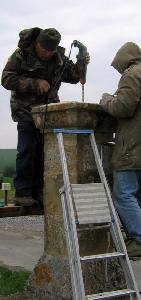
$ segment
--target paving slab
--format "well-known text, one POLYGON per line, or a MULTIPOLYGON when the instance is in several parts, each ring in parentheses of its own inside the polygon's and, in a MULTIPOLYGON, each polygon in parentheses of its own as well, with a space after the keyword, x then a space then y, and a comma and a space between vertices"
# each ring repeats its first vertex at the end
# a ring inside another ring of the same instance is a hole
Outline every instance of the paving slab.
MULTIPOLYGON (((43 234, 40 233, 42 232, 23 231, 17 232, 13 231, 0 229, 0 266, 4 265, 10 267, 14 267, 15 269, 22 268, 26 269, 27 270, 32 271, 37 262, 41 256, 43 252, 44 245, 44 241, 43 234)), ((141 291, 141 260, 139 261, 131 261, 131 262, 137 283, 140 293, 141 291)))
POLYGON ((33 270, 33 269, 43 252, 43 248, 44 244, 43 237, 40 233, 24 232, 17 232, 2 230, 0 230, 0 264, 3 265, 11 266, 16 267, 22 267, 29 271, 33 270))

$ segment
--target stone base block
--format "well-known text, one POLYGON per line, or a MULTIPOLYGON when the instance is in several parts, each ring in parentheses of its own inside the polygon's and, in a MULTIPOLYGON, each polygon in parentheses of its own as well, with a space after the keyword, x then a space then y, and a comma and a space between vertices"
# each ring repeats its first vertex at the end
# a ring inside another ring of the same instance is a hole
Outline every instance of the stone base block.
POLYGON ((38 264, 37 264, 31 277, 29 280, 27 287, 27 291, 31 293, 33 295, 34 293, 34 299, 51 300, 71 300, 72 298, 72 294, 70 280, 70 272, 68 259, 60 257, 60 259, 55 257, 56 256, 48 256, 43 255, 40 260, 38 264))

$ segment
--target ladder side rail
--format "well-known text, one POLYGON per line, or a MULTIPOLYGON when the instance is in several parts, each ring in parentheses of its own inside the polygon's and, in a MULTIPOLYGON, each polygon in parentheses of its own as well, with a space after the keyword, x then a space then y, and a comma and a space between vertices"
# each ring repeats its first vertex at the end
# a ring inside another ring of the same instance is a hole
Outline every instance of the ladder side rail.
MULTIPOLYGON (((118 220, 114 206, 109 187, 103 168, 100 157, 96 143, 95 139, 94 134, 91 134, 90 137, 91 144, 93 151, 95 160, 99 173, 101 181, 103 184, 105 188, 106 196, 107 196, 108 204, 109 208, 113 223, 116 222, 116 224, 118 224, 118 220)), ((122 235, 120 233, 120 229, 119 225, 117 226, 119 230, 118 230, 120 238, 122 239, 122 235)), ((126 250, 125 246, 123 250, 126 250)), ((121 249, 119 249, 120 251, 122 250, 121 249)))
MULTIPOLYGON (((134 300, 141 300, 138 288, 136 282, 132 267, 128 256, 127 252, 126 250, 126 254, 124 251, 125 256, 119 256, 119 258, 118 258, 126 279, 127 286, 129 289, 133 289, 135 291, 135 295, 134 293, 130 295, 131 299, 134 300)), ((116 229, 113 223, 111 223, 111 227, 110 230, 114 243, 117 247, 119 247, 119 243, 116 232, 116 229)))
POLYGON ((63 141, 63 137, 62 133, 57 133, 57 136, 59 147, 61 161, 63 173, 64 186, 66 195, 66 204, 68 208, 68 213, 70 225, 70 228, 73 234, 73 244, 74 258, 76 262, 76 266, 77 286, 77 293, 79 298, 77 299, 81 300, 84 300, 85 298, 85 294, 83 278, 82 273, 81 264, 80 262, 79 247, 77 235, 75 220, 74 212, 73 207, 72 198, 72 194, 70 182, 69 177, 65 152, 63 141))
POLYGON ((71 274, 71 279, 73 283, 72 288, 73 294, 73 298, 74 300, 78 300, 79 299, 77 295, 77 275, 75 271, 75 263, 73 249, 74 248, 73 243, 73 238, 72 238, 70 226, 69 221, 68 209, 67 208, 65 196, 65 192, 62 192, 61 195, 61 200, 63 212, 64 222, 65 234, 66 236, 67 246, 69 257, 69 262, 71 274))
POLYGON ((127 264, 126 265, 126 271, 128 268, 128 272, 127 272, 123 269, 127 282, 128 286, 136 291, 137 298, 131 298, 134 299, 138 299, 140 300, 140 297, 137 285, 135 279, 134 275, 129 258, 127 252, 123 237, 121 232, 116 213, 113 203, 110 191, 105 174, 103 168, 98 150, 95 139, 94 134, 95 133, 91 133, 90 136, 90 140, 94 155, 96 164, 98 169, 101 181, 103 183, 107 197, 108 204, 111 216, 112 222, 112 228, 114 232, 115 230, 115 236, 118 235, 118 245, 116 241, 116 244, 118 248, 117 250, 124 253, 125 255, 127 264), (120 245, 120 250, 119 248, 120 245))
MULTIPOLYGON (((118 221, 115 209, 113 203, 109 187, 103 168, 100 157, 98 149, 96 143, 95 139, 94 134, 91 134, 90 137, 91 144, 93 151, 95 160, 99 173, 101 181, 103 184, 105 188, 106 196, 107 196, 108 204, 111 216, 113 217, 113 221, 116 221, 118 224, 118 221)), ((120 226, 119 228, 119 233, 120 231, 120 226)))

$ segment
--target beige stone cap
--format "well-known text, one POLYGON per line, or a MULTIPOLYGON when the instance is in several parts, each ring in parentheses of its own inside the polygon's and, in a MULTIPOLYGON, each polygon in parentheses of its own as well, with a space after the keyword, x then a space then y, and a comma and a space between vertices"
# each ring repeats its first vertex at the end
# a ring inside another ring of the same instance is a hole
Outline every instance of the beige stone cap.
MULTIPOLYGON (((74 101, 63 101, 59 103, 54 103, 48 104, 48 111, 55 111, 73 109, 81 109, 97 111, 100 107, 100 105, 95 103, 85 103, 74 101)), ((46 105, 39 105, 41 106, 36 106, 32 108, 32 113, 43 112, 46 110, 46 105)))

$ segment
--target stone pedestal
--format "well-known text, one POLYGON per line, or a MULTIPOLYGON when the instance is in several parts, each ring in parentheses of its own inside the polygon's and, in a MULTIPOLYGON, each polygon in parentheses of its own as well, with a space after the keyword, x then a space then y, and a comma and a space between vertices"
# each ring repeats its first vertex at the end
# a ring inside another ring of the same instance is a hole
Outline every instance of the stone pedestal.
MULTIPOLYGON (((69 264, 63 221, 62 210, 59 192, 59 189, 63 184, 62 170, 60 161, 59 150, 56 136, 53 132, 52 128, 90 128, 94 129, 100 120, 101 116, 99 105, 87 103, 67 102, 68 103, 52 104, 48 106, 46 118, 45 115, 46 110, 45 106, 35 107, 33 110, 33 116, 36 126, 42 131, 44 127, 44 204, 45 226, 45 236, 44 253, 39 262, 34 269, 33 273, 28 283, 27 289, 31 291, 34 295, 34 299, 63 300, 72 300, 72 295, 69 264)), ((68 163, 69 174, 71 183, 99 182, 99 177, 96 168, 93 155, 88 136, 69 135, 65 135, 64 142, 68 163)), ((99 261, 94 264, 87 263, 82 266, 83 270, 84 280, 87 294, 96 293, 105 290, 112 289, 116 289, 117 284, 123 285, 122 280, 122 273, 117 263, 113 262, 106 264, 102 261, 99 261)), ((109 234, 104 230, 93 230, 90 232, 87 231, 78 233, 80 246, 80 254, 85 255, 103 253, 111 247, 109 240, 109 234)), ((97 141, 101 143, 112 140, 113 133, 110 126, 106 130, 105 126, 99 128, 96 134, 97 141)), ((106 162, 111 158, 106 157, 106 162)))

